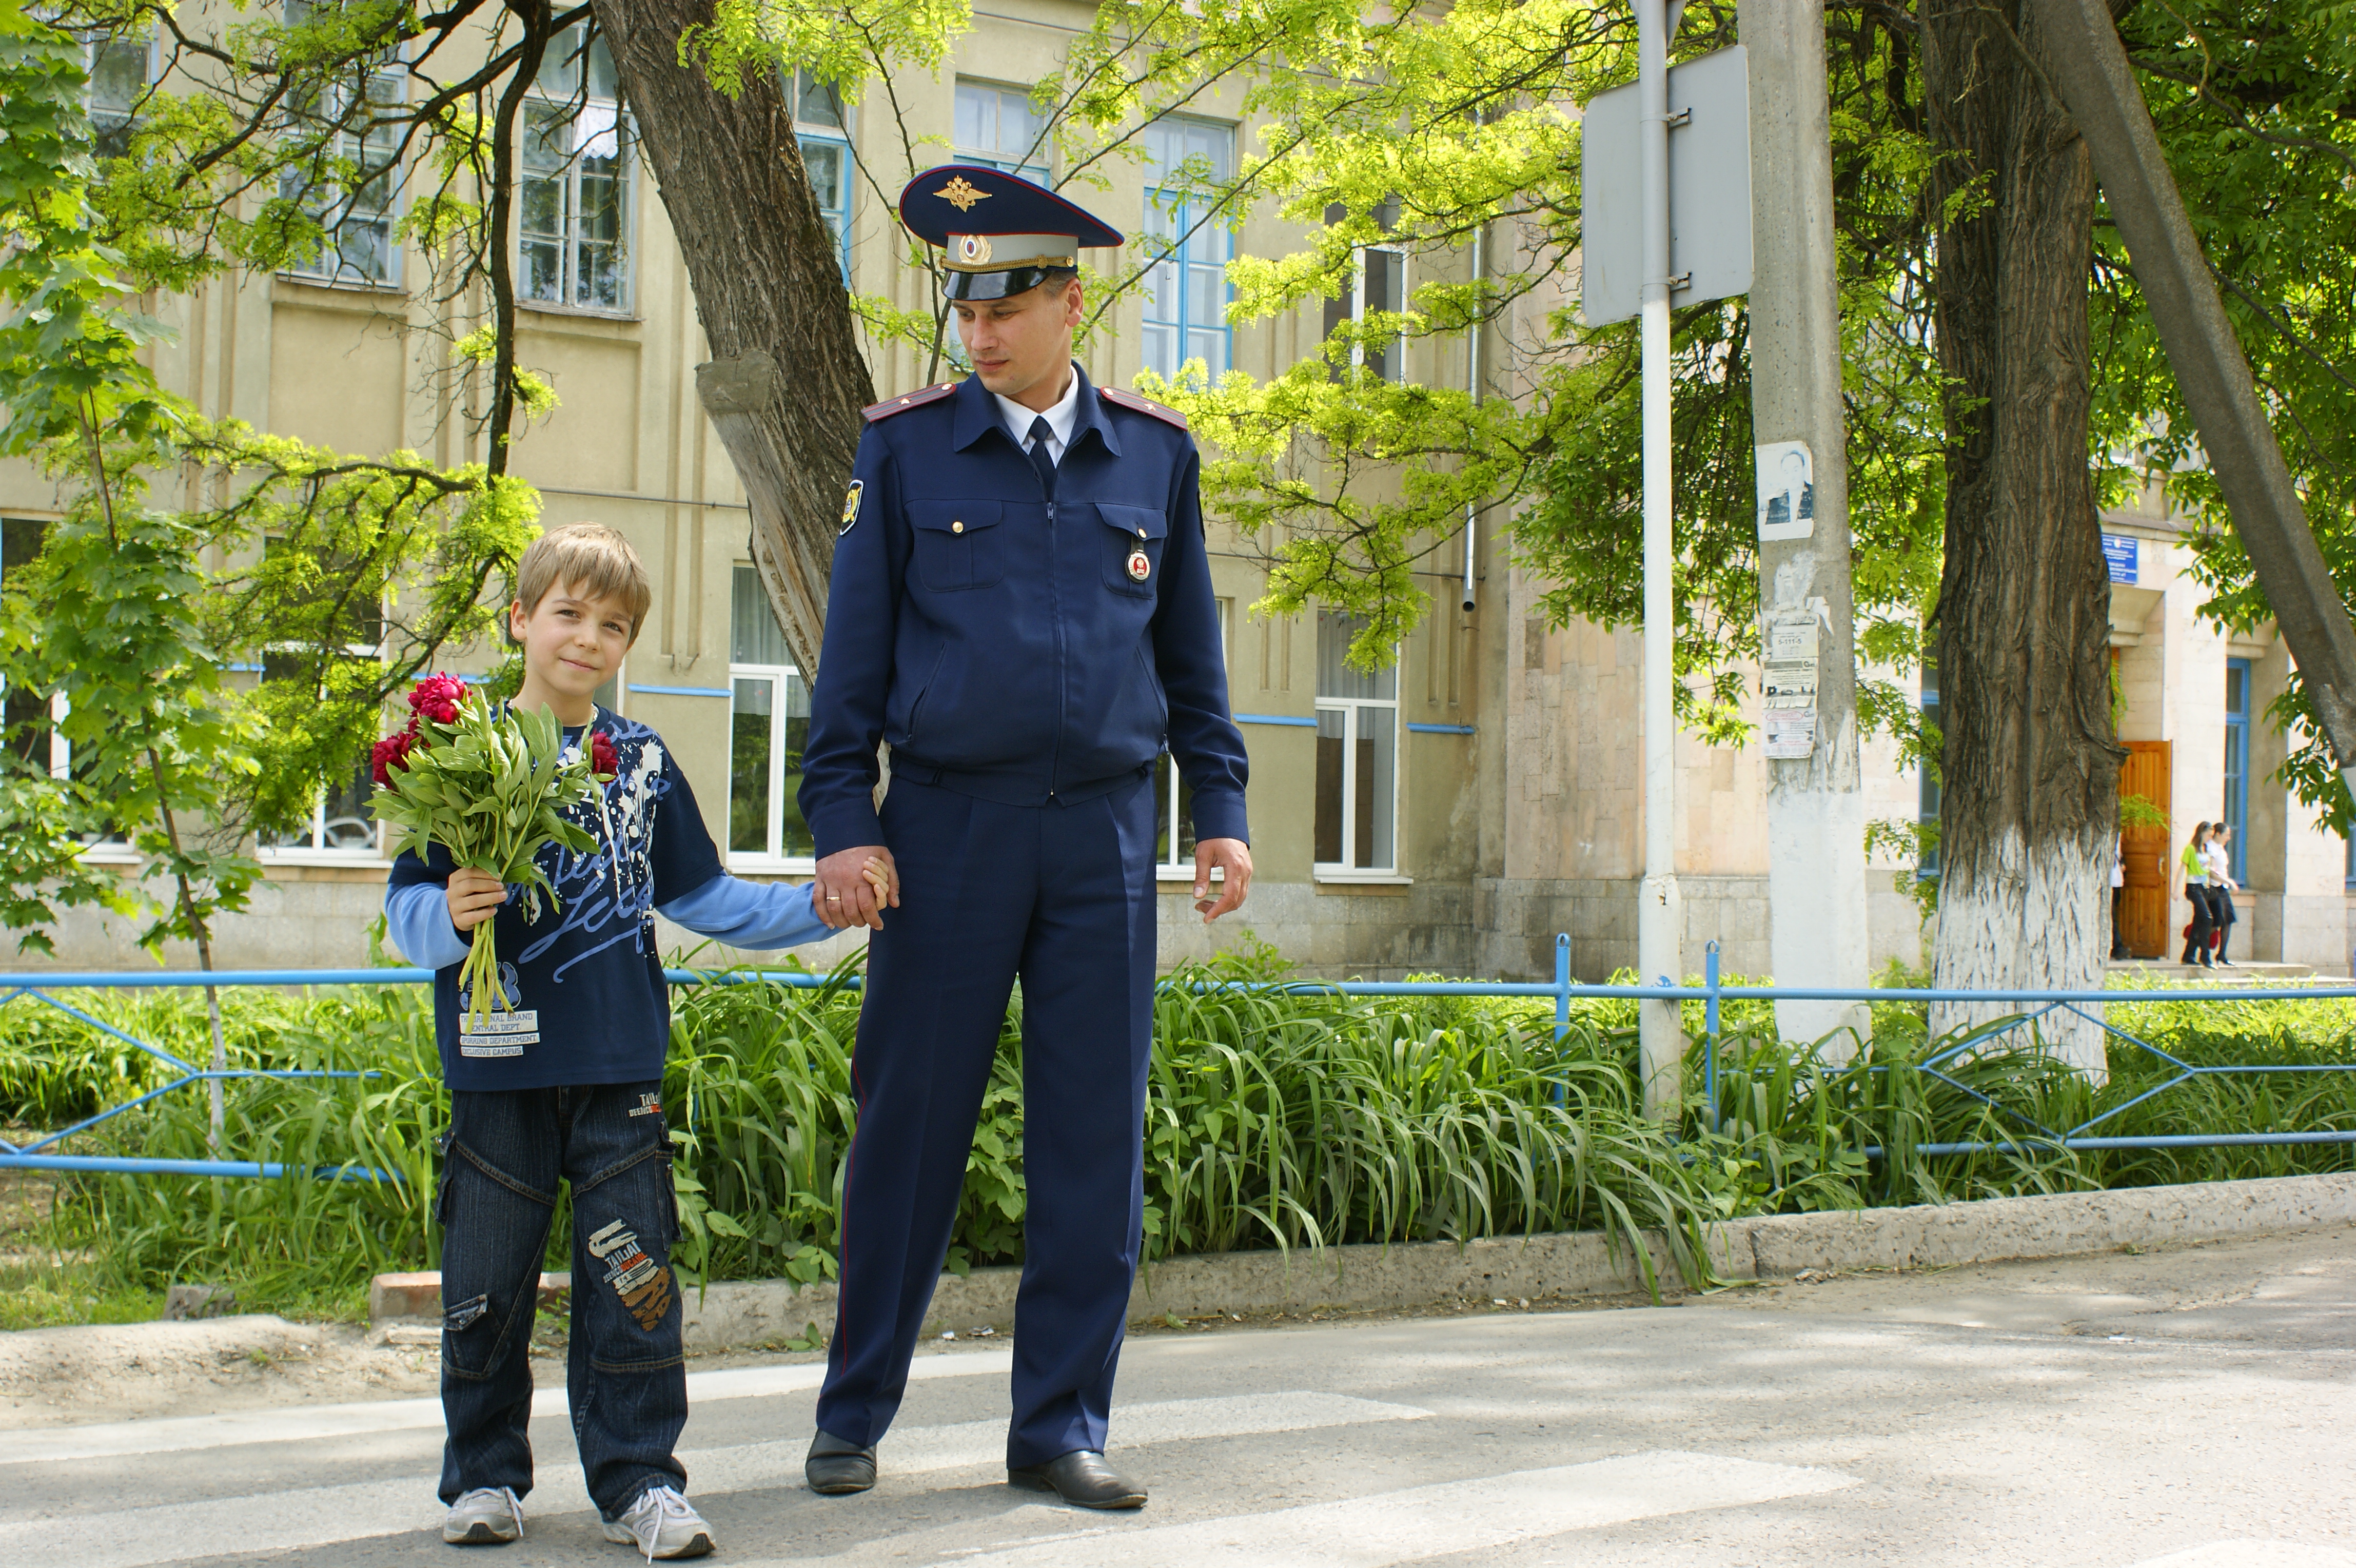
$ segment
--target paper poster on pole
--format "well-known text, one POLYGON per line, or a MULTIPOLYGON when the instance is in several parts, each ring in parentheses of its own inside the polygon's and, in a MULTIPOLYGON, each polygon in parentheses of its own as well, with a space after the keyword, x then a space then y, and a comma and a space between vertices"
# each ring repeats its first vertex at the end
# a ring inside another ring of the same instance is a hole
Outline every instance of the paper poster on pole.
POLYGON ((1767 757, 1772 759, 1805 759, 1814 754, 1817 716, 1813 709, 1804 710, 1767 710, 1762 718, 1767 757))
POLYGON ((1762 542, 1804 540, 1812 534, 1814 527, 1813 454, 1805 442, 1790 441, 1759 445, 1756 448, 1757 538, 1762 542))

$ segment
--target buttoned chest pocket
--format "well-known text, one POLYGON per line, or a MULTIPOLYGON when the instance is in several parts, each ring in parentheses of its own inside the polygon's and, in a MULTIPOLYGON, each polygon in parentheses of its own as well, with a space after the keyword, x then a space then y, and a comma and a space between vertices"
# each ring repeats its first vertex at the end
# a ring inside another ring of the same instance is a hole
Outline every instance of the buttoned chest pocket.
POLYGON ((1098 510, 1106 527, 1106 582, 1114 591, 1141 598, 1156 596, 1164 558, 1167 530, 1166 515, 1160 509, 1098 502, 1098 510))
POLYGON ((918 580, 928 591, 946 592, 987 587, 1001 582, 1004 569, 1001 553, 1001 503, 994 501, 952 501, 912 500, 906 504, 913 531, 918 580))

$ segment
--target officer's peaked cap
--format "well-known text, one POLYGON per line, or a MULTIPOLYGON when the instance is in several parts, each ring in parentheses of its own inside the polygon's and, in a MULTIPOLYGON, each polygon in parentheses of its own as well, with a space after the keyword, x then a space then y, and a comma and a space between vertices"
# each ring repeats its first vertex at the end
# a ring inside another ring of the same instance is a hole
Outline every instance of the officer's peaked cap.
POLYGON ((1079 207, 1029 180, 986 166, 948 164, 927 170, 909 181, 899 200, 902 221, 914 235, 944 251, 948 277, 944 291, 949 298, 978 301, 1009 297, 1034 288, 1055 270, 1076 267, 1078 249, 1119 247, 1124 236, 1079 207))

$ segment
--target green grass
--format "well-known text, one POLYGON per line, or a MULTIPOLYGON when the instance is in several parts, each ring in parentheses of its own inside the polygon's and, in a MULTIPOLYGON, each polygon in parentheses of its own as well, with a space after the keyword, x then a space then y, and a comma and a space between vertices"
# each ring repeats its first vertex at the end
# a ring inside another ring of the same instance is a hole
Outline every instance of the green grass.
MULTIPOLYGON (((2016 1030, 1930 1069, 1920 1015, 1898 1005, 1878 1007, 1874 1042, 1848 1064, 1774 1037, 1769 1004, 1726 1007, 1715 1132, 1703 1101, 1700 1050, 1687 1054, 1685 1111, 1674 1138, 1639 1113, 1634 1003, 1580 1002, 1559 1047, 1548 1001, 1347 997, 1273 990, 1287 966, 1257 948, 1175 975, 1159 993, 1145 1138, 1148 1256, 1247 1248, 1471 1238, 1578 1229, 1663 1233, 1690 1275, 1704 1225, 1731 1216, 2350 1168, 2346 1147, 2067 1154, 2034 1137, 2027 1121, 2065 1129, 2133 1098, 2175 1070, 2115 1040, 2108 1083, 2094 1086, 2016 1030), (1923 1155, 1925 1144, 2012 1139, 2018 1146, 1970 1156, 1923 1155)), ((231 1283, 244 1305, 335 1318, 359 1316, 369 1274, 439 1264, 428 1207, 445 1107, 423 988, 389 985, 224 994, 233 1065, 375 1071, 368 1080, 240 1081, 228 1087, 226 1154, 302 1166, 359 1165, 401 1172, 400 1184, 16 1175, 40 1203, 0 1203, 0 1325, 150 1316, 169 1283, 231 1283), (57 1268, 8 1262, 40 1248, 70 1259, 57 1268)), ((682 1265, 692 1276, 825 1278, 833 1273, 841 1170, 853 1121, 849 1069, 859 998, 841 974, 811 989, 757 983, 680 989, 664 1095, 681 1149, 682 1265)), ((159 1065, 62 1014, 21 999, 0 1010, 0 1121, 52 1127, 166 1080, 159 1065)), ((2356 1006, 2342 1003, 2199 1005, 2155 1001, 2114 1004, 2115 1022, 2192 1063, 2356 1064, 2356 1006)), ((2204 1079, 2144 1102, 2100 1129, 2123 1134, 2356 1125, 2356 1072, 2204 1079)), ((1002 1030, 953 1238, 952 1268, 1019 1260, 1023 1192, 1017 998, 1002 1030)), ((76 1151, 200 1158, 209 1154, 204 1095, 185 1090, 74 1140, 76 1151)), ((82 993, 75 1005, 193 1061, 209 1048, 198 993, 82 993)))

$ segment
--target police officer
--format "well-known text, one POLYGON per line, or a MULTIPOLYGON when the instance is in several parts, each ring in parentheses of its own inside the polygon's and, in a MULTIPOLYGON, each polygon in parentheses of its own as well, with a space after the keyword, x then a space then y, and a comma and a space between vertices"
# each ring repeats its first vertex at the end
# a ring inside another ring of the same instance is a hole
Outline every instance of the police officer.
POLYGON ((799 800, 817 843, 821 905, 832 923, 873 929, 853 1071, 860 1114, 845 1176, 838 1317, 806 1471, 814 1490, 853 1493, 874 1484, 874 1446, 895 1414, 947 1245, 1011 987, 1022 980, 1027 1208, 1007 1455, 1009 1481, 1095 1508, 1139 1508, 1147 1493, 1105 1461, 1108 1407, 1142 1230, 1141 1136, 1155 970, 1156 757, 1167 747, 1194 790, 1196 908, 1211 920, 1242 904, 1251 875, 1245 811, 1247 754, 1232 719, 1197 492, 1200 456, 1180 414, 1120 390, 1095 387, 1069 355, 1083 307, 1077 249, 1119 245, 1122 236, 1053 192, 989 167, 949 165, 918 175, 900 199, 905 227, 946 253, 947 290, 973 374, 870 407, 842 515, 799 800), (892 866, 889 921, 860 869, 870 855, 892 866), (878 742, 889 742, 890 784, 877 811, 878 742))

